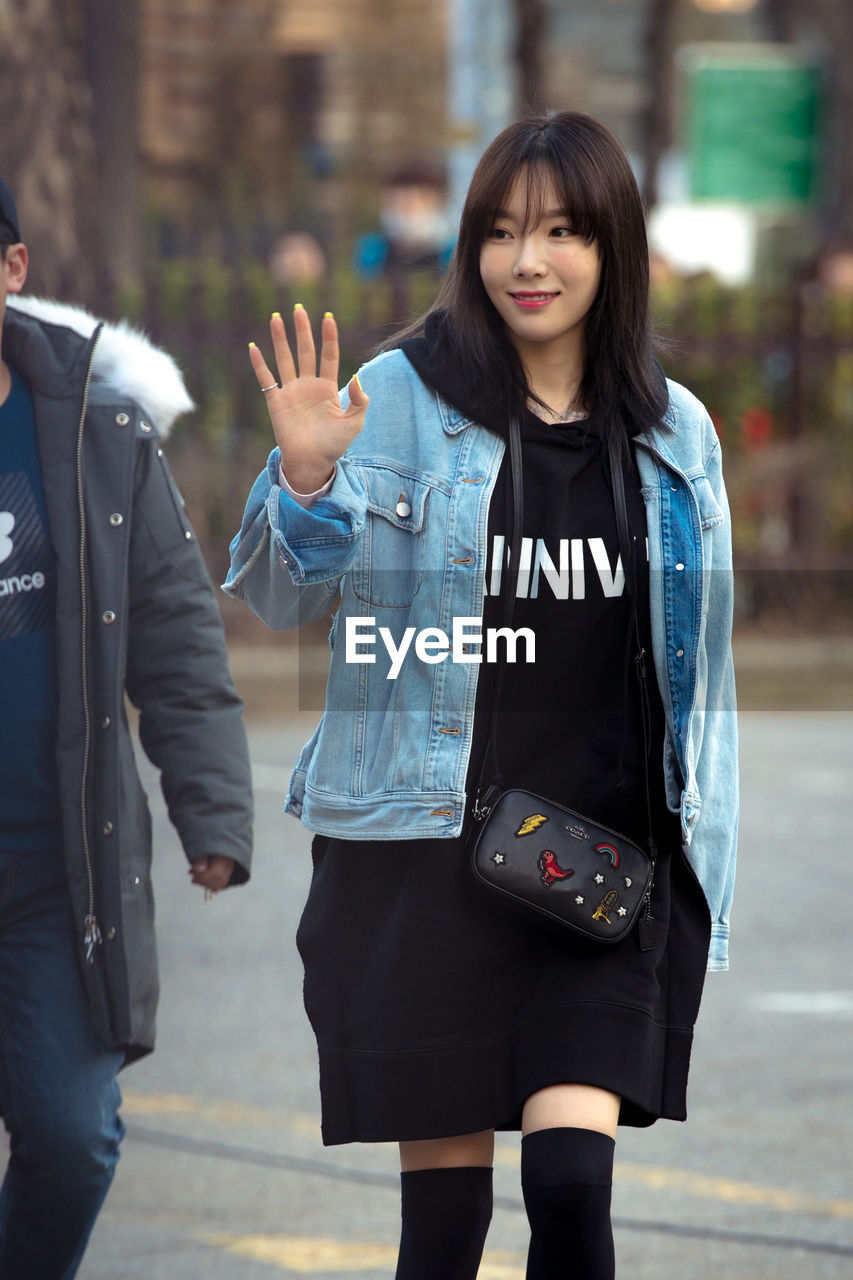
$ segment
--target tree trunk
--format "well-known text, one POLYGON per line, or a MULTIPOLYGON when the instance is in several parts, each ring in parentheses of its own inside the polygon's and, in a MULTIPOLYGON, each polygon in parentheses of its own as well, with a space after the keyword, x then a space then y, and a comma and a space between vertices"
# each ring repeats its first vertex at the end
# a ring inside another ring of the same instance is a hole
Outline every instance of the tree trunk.
POLYGON ((824 164, 828 182, 826 232, 829 242, 840 248, 853 249, 853 137, 849 126, 853 116, 853 11, 848 0, 813 0, 813 11, 823 27, 831 60, 829 124, 824 164))
POLYGON ((796 7, 799 0, 764 0, 763 6, 759 12, 770 39, 775 42, 782 43, 793 42, 796 38, 796 7))
POLYGON ((805 40, 812 37, 815 23, 823 35, 829 72, 826 137, 823 153, 823 171, 825 182, 824 215, 824 236, 834 248, 853 249, 853 140, 849 124, 853 117, 853 80, 850 69, 853 64, 853 9, 848 0, 812 0, 805 15, 796 0, 765 0, 763 13, 768 32, 773 39, 792 42, 802 35, 805 40))
POLYGON ((543 49, 546 26, 546 6, 543 0, 514 0, 517 32, 516 47, 520 101, 522 110, 541 111, 544 107, 544 66, 543 49))
POLYGON ((674 66, 675 28, 678 0, 649 0, 647 22, 644 41, 647 78, 646 104, 643 115, 642 152, 644 162, 642 192, 648 211, 653 208, 659 197, 659 171, 662 158, 671 143, 675 70, 674 66))
MULTIPOLYGON (((141 273, 139 151, 138 126, 138 49, 139 41, 138 0, 85 0, 85 62, 92 100, 91 125, 97 160, 100 194, 98 227, 105 276, 112 291, 123 283, 138 280, 141 273)), ((109 309, 111 299, 101 309, 109 309)))
POLYGON ((82 66, 82 30, 80 9, 75 0, 7 0, 0 8, 0 118, 3 122, 3 175, 15 194, 24 238, 32 254, 28 290, 92 304, 96 297, 98 231, 93 211, 97 208, 95 155, 90 132, 90 97, 82 66))

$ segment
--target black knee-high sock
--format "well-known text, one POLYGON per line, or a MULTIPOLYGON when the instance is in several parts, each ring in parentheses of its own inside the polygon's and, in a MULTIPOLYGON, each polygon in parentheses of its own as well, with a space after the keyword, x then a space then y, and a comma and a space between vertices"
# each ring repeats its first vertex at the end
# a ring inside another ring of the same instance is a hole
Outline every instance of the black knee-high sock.
POLYGON ((492 1168, 471 1166, 410 1171, 401 1173, 402 1203, 402 1228, 396 1275, 396 1280, 475 1280, 492 1212, 492 1168))
POLYGON ((614 1140, 596 1131, 566 1127, 533 1132, 522 1139, 522 1190, 531 1230, 531 1241, 526 1275, 528 1280, 613 1280, 615 1273, 614 1249, 610 1217, 614 1140))

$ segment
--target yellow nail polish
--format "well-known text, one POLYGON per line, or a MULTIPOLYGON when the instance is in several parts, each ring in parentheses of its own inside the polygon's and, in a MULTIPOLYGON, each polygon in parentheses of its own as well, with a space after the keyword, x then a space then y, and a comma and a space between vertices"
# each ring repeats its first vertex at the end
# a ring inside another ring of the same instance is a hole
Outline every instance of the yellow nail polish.
POLYGON ((333 318, 333 312, 331 311, 326 311, 324 314, 324 318, 333 318))
POLYGON ((300 302, 298 302, 294 304, 294 310, 304 310, 304 305, 300 302))
POLYGON ((249 341, 248 345, 250 349, 256 347, 256 343, 253 341, 249 341))
POLYGON ((276 311, 274 311, 271 318, 281 318, 281 316, 280 312, 276 311))
POLYGON ((357 373, 353 376, 355 382, 358 387, 359 391, 364 394, 363 388, 357 373))

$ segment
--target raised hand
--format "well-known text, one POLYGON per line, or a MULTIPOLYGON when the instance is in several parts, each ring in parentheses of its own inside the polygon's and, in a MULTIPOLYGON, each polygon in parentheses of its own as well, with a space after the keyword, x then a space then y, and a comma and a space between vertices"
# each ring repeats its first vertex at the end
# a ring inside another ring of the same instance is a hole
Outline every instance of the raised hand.
POLYGON ((297 360, 295 364, 282 317, 276 312, 269 323, 278 377, 270 371, 259 348, 252 342, 249 346, 250 360, 260 387, 264 392, 276 440, 281 451, 282 467, 291 486, 299 493, 312 493, 330 479, 335 463, 362 428, 368 399, 355 375, 348 385, 349 405, 344 412, 338 398, 339 347, 337 325, 330 312, 322 319, 319 371, 311 322, 304 308, 297 303, 293 316, 297 360))

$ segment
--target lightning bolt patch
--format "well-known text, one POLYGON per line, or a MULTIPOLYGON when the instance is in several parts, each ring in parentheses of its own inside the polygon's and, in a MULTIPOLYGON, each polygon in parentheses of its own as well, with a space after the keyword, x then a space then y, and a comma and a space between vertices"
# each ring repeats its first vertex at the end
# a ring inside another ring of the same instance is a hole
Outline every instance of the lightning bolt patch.
POLYGON ((533 833, 540 826, 548 821, 548 818, 544 815, 538 813, 527 816, 523 821, 519 829, 515 834, 518 836, 524 836, 533 833))

